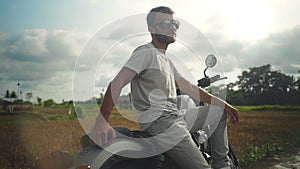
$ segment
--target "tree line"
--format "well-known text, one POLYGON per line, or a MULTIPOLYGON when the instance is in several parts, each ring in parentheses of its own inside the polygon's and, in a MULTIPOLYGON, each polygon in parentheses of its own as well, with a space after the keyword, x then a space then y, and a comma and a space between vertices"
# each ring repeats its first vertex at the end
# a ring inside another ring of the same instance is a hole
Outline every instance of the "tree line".
POLYGON ((227 101, 235 105, 300 105, 300 78, 284 74, 279 70, 272 70, 271 64, 269 64, 258 67, 254 67, 242 72, 242 74, 238 76, 238 80, 235 82, 227 85, 227 101))
MULTIPOLYGON (((0 99, 0 103, 1 103, 3 107, 6 107, 6 108, 2 108, 6 110, 8 108, 7 106, 10 104, 17 104, 15 105, 24 104, 30 104, 32 105, 34 101, 32 101, 33 97, 33 93, 31 92, 26 93, 25 96, 25 100, 23 100, 22 96, 18 95, 17 92, 13 91, 6 90, 6 91, 3 98, 5 99, 0 99)), ((44 107, 50 107, 57 104, 53 99, 49 99, 43 100, 40 96, 39 98, 37 95, 35 104, 37 105, 41 105, 44 107)), ((65 101, 63 99, 61 104, 73 104, 73 101, 65 101)))

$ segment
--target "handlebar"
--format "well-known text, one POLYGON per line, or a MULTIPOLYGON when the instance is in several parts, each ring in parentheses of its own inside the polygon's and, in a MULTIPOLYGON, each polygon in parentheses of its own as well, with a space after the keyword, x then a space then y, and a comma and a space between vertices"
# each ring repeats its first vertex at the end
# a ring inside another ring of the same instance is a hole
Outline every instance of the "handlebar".
POLYGON ((212 83, 219 80, 220 79, 220 75, 216 75, 210 78, 210 83, 212 83))
POLYGON ((216 75, 210 78, 208 77, 201 78, 203 79, 198 80, 198 86, 203 88, 207 87, 211 85, 211 83, 213 83, 220 80, 227 79, 227 77, 220 78, 220 75, 216 75))

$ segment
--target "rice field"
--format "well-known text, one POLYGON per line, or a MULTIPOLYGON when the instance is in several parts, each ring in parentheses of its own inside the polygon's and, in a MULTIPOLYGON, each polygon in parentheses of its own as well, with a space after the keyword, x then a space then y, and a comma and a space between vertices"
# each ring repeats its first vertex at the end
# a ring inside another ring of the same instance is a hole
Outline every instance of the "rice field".
MULTIPOLYGON (((50 116, 36 112, 32 114, 29 112, 19 112, 13 115, 0 113, 0 165, 2 169, 32 169, 35 158, 40 157, 59 150, 65 150, 74 155, 80 148, 80 139, 85 133, 78 120, 67 120, 70 118, 53 118, 54 120, 49 119, 50 116)), ((247 111, 244 110, 240 112, 240 122, 238 126, 234 127, 230 125, 228 127, 229 139, 235 149, 242 164, 246 165, 250 162, 266 157, 278 151, 282 151, 295 146, 300 146, 300 111, 279 110, 247 111)), ((120 126, 127 127, 133 130, 138 130, 139 128, 135 122, 131 121, 133 117, 129 111, 122 111, 125 118, 116 111, 114 111, 109 122, 112 126, 120 126)), ((46 111, 55 111, 55 109, 46 111)), ((55 113, 48 113, 53 115, 55 113)))

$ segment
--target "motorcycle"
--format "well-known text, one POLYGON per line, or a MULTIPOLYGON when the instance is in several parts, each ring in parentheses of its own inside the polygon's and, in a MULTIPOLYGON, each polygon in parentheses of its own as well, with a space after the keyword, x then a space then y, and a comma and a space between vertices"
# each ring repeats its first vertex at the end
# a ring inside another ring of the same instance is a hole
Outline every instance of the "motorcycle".
MULTIPOLYGON (((84 135, 81 140, 82 149, 77 153, 73 159, 72 166, 68 169, 86 169, 90 168, 95 169, 168 169, 178 169, 179 167, 163 153, 152 156, 144 157, 140 158, 141 152, 157 152, 157 147, 153 141, 146 139, 151 137, 148 133, 141 131, 132 131, 124 127, 114 127, 117 135, 113 143, 104 147, 97 146, 89 137, 88 135, 84 135), (128 154, 131 154, 129 158, 128 154)), ((209 140, 205 131, 203 129, 191 134, 191 135, 195 143, 209 164, 211 163, 209 140)), ((207 76, 206 71, 216 65, 217 60, 214 55, 208 55, 205 61, 206 67, 204 71, 204 78, 198 80, 198 86, 203 88, 208 87, 215 82, 226 78, 219 75, 211 77, 207 76)), ((202 106, 205 104, 196 102, 188 96, 183 94, 179 90, 177 91, 178 97, 178 109, 184 109, 198 106, 202 106)), ((229 142, 229 150, 228 155, 231 161, 231 169, 241 169, 240 164, 236 154, 231 144, 229 142)))

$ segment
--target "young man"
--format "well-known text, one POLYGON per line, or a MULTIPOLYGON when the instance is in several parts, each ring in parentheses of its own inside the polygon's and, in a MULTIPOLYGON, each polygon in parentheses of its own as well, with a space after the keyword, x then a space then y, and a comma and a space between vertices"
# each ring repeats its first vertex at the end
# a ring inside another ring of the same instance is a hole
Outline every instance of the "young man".
POLYGON ((237 110, 227 103, 201 89, 184 79, 178 72, 175 67, 166 54, 167 49, 169 44, 174 43, 176 39, 176 31, 179 27, 179 22, 173 19, 173 11, 167 7, 159 7, 151 9, 147 17, 148 30, 151 34, 152 42, 139 47, 134 51, 131 57, 109 85, 104 97, 102 104, 101 109, 91 133, 92 138, 97 144, 101 145, 111 143, 116 136, 114 130, 107 123, 114 103, 118 98, 123 87, 131 82, 131 90, 133 109, 137 116, 141 129, 154 136, 161 136, 157 138, 158 144, 163 148, 166 146, 166 154, 176 162, 181 168, 196 169, 211 168, 195 145, 189 133, 189 129, 193 131, 202 128, 209 113, 221 113, 222 118, 211 137, 213 165, 212 168, 229 168, 228 148, 226 126, 226 114, 230 116, 232 124, 237 124, 239 116, 237 110), (196 100, 211 104, 213 106, 200 107, 195 111, 190 111, 182 112, 177 109, 176 85, 185 93, 196 100), (196 120, 194 125, 187 124, 186 120, 195 118, 196 116, 196 120), (211 109, 217 110, 215 107, 219 108, 220 112, 210 111, 211 109), (224 114, 221 108, 224 108, 224 114), (193 114, 192 117, 188 114, 193 114))

